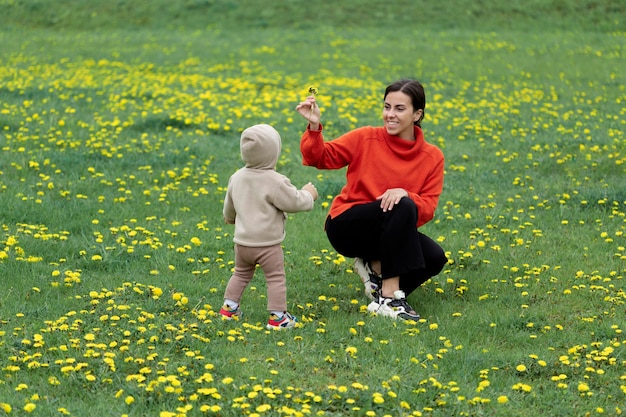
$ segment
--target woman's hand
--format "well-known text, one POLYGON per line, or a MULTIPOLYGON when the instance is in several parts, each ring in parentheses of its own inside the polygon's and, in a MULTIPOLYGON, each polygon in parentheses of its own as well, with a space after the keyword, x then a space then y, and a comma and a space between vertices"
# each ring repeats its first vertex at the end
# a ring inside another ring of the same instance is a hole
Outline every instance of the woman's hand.
POLYGON ((296 107, 296 111, 301 115, 309 122, 311 130, 318 130, 321 118, 321 113, 319 108, 316 103, 315 95, 311 95, 306 98, 306 100, 300 103, 296 107))
POLYGON ((381 201, 380 208, 385 212, 393 209, 394 205, 395 205, 404 197, 408 197, 409 193, 405 189, 399 188, 390 189, 386 190, 383 194, 376 198, 381 201))

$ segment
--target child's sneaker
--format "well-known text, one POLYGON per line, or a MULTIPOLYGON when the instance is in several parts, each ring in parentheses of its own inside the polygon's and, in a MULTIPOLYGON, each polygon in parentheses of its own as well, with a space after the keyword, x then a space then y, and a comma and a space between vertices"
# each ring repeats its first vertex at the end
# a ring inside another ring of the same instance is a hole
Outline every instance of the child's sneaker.
POLYGON ((366 296, 370 299, 374 301, 375 299, 375 295, 380 289, 382 285, 382 278, 373 271, 369 262, 365 262, 362 258, 355 258, 354 266, 364 285, 364 291, 366 296))
POLYGON ((375 313, 382 316, 390 317, 395 319, 398 318, 406 320, 412 320, 416 321, 420 319, 420 315, 407 303, 406 297, 404 292, 400 290, 394 291, 394 297, 390 298, 384 297, 378 294, 375 300, 368 305, 368 311, 375 313))
POLYGON ((294 327, 297 323, 297 319, 288 312, 283 312, 285 313, 281 316, 271 313, 266 328, 270 330, 275 329, 285 329, 294 327))
POLYGON ((240 306, 233 308, 225 304, 221 307, 220 311, 220 315, 221 313, 223 319, 228 320, 238 320, 242 319, 243 315, 242 311, 240 310, 240 306))

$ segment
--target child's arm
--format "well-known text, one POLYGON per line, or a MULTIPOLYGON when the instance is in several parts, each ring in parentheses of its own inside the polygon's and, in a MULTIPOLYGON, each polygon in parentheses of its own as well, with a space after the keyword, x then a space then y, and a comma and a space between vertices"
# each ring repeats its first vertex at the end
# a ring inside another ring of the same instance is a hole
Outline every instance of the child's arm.
POLYGON ((227 189, 226 194, 224 199, 223 212, 223 217, 226 224, 235 224, 236 212, 234 207, 234 203, 232 197, 232 190, 231 186, 232 176, 229 180, 227 189))
POLYGON ((316 188, 312 183, 305 184, 301 189, 299 189, 293 185, 287 177, 283 176, 276 189, 276 191, 271 200, 273 205, 278 209, 287 213, 293 213, 311 210, 313 208, 315 199, 317 199, 318 195, 316 188))

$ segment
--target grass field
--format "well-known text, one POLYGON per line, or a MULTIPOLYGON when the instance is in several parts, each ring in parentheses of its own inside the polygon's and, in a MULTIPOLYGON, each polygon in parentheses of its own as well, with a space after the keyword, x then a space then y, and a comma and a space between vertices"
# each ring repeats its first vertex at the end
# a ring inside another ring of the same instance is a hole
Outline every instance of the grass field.
POLYGON ((0 415, 71 416, 467 416, 613 416, 626 414, 625 270, 626 266, 626 34, 622 2, 537 2, 533 10, 515 2, 469 5, 461 1, 424 6, 425 25, 415 26, 399 17, 412 3, 400 1, 395 9, 375 3, 337 3, 314 14, 299 0, 268 9, 243 2, 152 2, 140 7, 131 2, 65 2, 0 0, 10 23, 0 29, 0 415), (409 298, 424 319, 415 324, 371 316, 351 260, 334 253, 322 229, 329 202, 344 183, 344 171, 319 171, 302 166, 298 140, 306 125, 293 108, 316 85, 327 139, 360 125, 380 125, 382 94, 387 83, 406 75, 423 81, 428 96, 424 128, 427 140, 440 146, 446 157, 445 186, 435 220, 421 229, 447 249, 451 263, 409 298), (243 298, 244 321, 224 323, 217 314, 233 262, 232 227, 222 223, 221 208, 228 177, 240 167, 239 132, 255 123, 272 123, 282 135, 284 151, 277 168, 299 186, 313 180, 321 194, 313 211, 289 216, 285 246, 290 308, 302 325, 288 332, 266 331, 265 284, 260 271, 243 298))

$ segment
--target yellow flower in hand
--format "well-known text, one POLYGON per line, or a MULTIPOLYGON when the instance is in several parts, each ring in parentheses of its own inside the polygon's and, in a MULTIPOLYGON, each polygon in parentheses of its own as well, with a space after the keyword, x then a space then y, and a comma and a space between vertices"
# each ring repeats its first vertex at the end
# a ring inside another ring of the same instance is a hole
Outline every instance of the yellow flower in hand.
MULTIPOLYGON (((310 86, 308 90, 309 94, 314 96, 317 94, 318 90, 316 87, 312 86, 310 86)), ((314 102, 311 106, 311 115, 312 113, 315 105, 314 102)))

